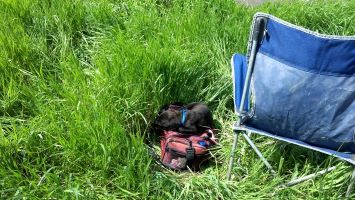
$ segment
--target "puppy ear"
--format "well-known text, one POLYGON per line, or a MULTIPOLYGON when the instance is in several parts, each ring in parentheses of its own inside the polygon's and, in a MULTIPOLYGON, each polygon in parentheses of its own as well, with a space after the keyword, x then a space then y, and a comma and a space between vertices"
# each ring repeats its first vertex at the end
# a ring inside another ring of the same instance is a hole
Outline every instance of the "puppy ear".
POLYGON ((167 110, 168 110, 169 106, 169 104, 164 104, 166 105, 161 106, 159 110, 158 115, 159 115, 163 112, 167 110))

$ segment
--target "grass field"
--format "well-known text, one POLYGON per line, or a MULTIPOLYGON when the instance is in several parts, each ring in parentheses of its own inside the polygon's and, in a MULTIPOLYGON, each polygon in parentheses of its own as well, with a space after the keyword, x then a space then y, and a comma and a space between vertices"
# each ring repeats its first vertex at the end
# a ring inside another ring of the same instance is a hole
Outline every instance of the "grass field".
POLYGON ((65 0, 61 1, 37 0, 0 0, 0 199, 214 199, 338 199, 344 196, 351 171, 350 167, 320 154, 281 143, 272 143, 267 138, 256 137, 257 144, 277 170, 277 178, 273 179, 253 152, 248 147, 233 172, 233 182, 225 181, 229 153, 231 149, 232 136, 231 125, 235 118, 233 111, 231 73, 229 63, 231 55, 235 52, 245 53, 249 29, 253 14, 258 11, 266 12, 307 28, 326 34, 355 35, 355 1, 296 1, 263 5, 251 8, 236 4, 233 0, 228 1, 156 0, 141 1, 101 0, 65 0), (175 101, 202 101, 207 103, 213 111, 219 130, 220 146, 213 153, 217 159, 199 173, 175 173, 164 169, 157 165, 148 153, 144 140, 149 135, 148 126, 161 105, 175 101), (283 181, 290 180, 293 176, 306 174, 320 167, 325 168, 330 162, 338 166, 337 170, 324 177, 285 189, 276 187, 283 181))

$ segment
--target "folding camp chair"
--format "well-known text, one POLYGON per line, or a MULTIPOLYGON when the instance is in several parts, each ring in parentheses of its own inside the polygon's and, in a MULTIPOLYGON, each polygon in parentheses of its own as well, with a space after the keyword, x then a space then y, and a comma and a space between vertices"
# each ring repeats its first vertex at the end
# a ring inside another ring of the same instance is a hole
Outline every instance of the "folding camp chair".
MULTIPOLYGON (((271 166, 249 137, 250 133, 254 133, 293 144, 336 157, 355 166, 355 36, 335 36, 319 34, 303 28, 296 26, 270 15, 258 12, 254 17, 249 40, 247 57, 237 54, 232 57, 232 66, 235 110, 240 118, 233 127, 234 133, 234 139, 227 176, 229 181, 231 174, 238 137, 240 133, 271 172, 275 173, 271 166)), ((284 184, 288 187, 336 169, 334 166, 321 171, 284 184)), ((349 198, 355 179, 355 167, 346 194, 349 198)))

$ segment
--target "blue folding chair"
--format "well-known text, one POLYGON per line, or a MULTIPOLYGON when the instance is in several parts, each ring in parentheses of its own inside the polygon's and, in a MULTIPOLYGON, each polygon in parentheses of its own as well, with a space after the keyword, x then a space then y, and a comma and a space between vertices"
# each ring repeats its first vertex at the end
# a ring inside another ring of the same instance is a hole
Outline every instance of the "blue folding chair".
MULTIPOLYGON (((230 181, 238 135, 241 134, 271 172, 276 173, 249 137, 251 132, 293 144, 336 157, 355 166, 355 36, 335 36, 319 34, 289 23, 270 15, 262 13, 257 13, 254 18, 248 45, 248 52, 246 57, 238 54, 233 55, 231 62, 232 66, 235 110, 238 115, 239 119, 234 126, 234 139, 227 176, 230 181)), ((336 169, 334 166, 321 171, 284 184, 288 187, 336 169)), ((350 196, 355 178, 355 170, 354 170, 346 193, 346 197, 350 196)))

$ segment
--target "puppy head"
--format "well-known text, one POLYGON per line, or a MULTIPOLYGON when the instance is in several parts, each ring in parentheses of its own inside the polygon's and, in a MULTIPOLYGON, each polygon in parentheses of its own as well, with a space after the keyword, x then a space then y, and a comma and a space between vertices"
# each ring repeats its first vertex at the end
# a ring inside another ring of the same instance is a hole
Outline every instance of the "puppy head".
POLYGON ((173 111, 175 107, 176 108, 178 108, 174 110, 180 110, 179 109, 185 105, 181 102, 174 102, 170 104, 166 104, 161 107, 160 108, 158 114, 159 115, 163 112, 171 109, 172 107, 173 109, 172 108, 173 111))
POLYGON ((155 120, 154 125, 164 129, 174 129, 178 127, 179 123, 179 111, 169 109, 169 110, 164 111, 159 114, 155 120))

